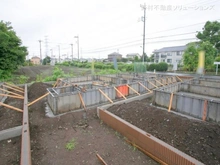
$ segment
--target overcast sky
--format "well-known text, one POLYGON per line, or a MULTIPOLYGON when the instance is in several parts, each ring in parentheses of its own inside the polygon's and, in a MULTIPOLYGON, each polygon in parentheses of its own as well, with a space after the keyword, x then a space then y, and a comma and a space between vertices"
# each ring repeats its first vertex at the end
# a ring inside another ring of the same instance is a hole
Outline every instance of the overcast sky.
POLYGON ((220 8, 220 0, 214 0, 149 0, 76 0, 0 0, 0 20, 12 22, 12 25, 25 46, 28 46, 29 58, 33 56, 39 56, 40 52, 39 47, 39 40, 42 40, 42 53, 44 58, 46 54, 51 55, 51 49, 56 57, 58 57, 58 45, 60 45, 61 55, 66 55, 71 56, 71 43, 73 43, 73 55, 77 59, 77 39, 73 36, 79 36, 80 50, 80 57, 87 58, 106 58, 109 53, 116 52, 121 53, 124 57, 129 53, 137 53, 142 54, 143 22, 140 20, 144 13, 139 4, 146 4, 146 52, 149 56, 153 50, 163 48, 161 47, 184 45, 191 41, 195 41, 195 37, 196 31, 201 31, 206 21, 220 20, 219 12, 220 8), (45 37, 48 41, 48 46, 46 51, 46 42, 45 37))

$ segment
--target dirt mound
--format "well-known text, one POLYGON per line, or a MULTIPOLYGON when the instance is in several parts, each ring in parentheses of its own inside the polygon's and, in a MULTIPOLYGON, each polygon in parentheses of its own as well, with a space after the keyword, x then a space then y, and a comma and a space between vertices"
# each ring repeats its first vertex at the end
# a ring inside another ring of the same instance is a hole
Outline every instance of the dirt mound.
POLYGON ((50 87, 52 87, 52 86, 51 84, 47 84, 40 82, 36 82, 38 83, 33 83, 28 89, 28 100, 30 101, 34 100, 47 93, 47 90, 46 89, 50 87))

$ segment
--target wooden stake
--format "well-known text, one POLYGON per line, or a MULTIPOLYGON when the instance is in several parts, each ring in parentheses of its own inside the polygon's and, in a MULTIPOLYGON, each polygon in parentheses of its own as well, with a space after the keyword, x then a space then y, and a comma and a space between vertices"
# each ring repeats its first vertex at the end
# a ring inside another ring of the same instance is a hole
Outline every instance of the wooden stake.
POLYGON ((125 99, 128 99, 117 89, 114 85, 114 89, 125 99))
POLYGON ((2 86, 6 86, 4 87, 8 88, 13 90, 24 94, 24 92, 15 88, 5 85, 2 86))
POLYGON ((49 92, 44 95, 35 100, 28 104, 28 106, 30 106, 41 99, 47 96, 48 94, 49 96, 49 92))
POLYGON ((172 80, 171 82, 170 77, 168 77, 167 80, 168 80, 168 84, 172 84, 172 80))
POLYGON ((130 141, 126 139, 126 142, 137 148, 144 153, 156 161, 162 165, 168 165, 168 164, 164 162, 152 154, 138 146, 130 141))
POLYGON ((152 91, 142 84, 143 83, 138 82, 141 86, 147 90, 147 91, 152 92, 152 91))
POLYGON ((203 114, 202 120, 205 121, 206 120, 207 112, 207 102, 208 104, 207 100, 204 100, 203 114))
POLYGON ((176 77, 182 82, 182 78, 181 80, 177 75, 176 77))
POLYGON ((158 88, 156 85, 149 81, 148 81, 150 84, 157 88, 158 88))
POLYGON ((163 84, 167 85, 168 83, 167 84, 166 79, 161 78, 162 81, 164 82, 165 79, 165 83, 163 84))
POLYGON ((98 89, 110 102, 113 103, 113 101, 100 89, 98 89))
POLYGON ((0 101, 0 105, 4 106, 11 109, 21 112, 23 112, 23 110, 9 105, 5 104, 1 102, 0 101))
POLYGON ((59 80, 58 78, 57 80, 53 86, 53 87, 57 87, 56 86, 59 80))
POLYGON ((107 165, 107 164, 102 158, 99 154, 96 154, 97 158, 100 160, 103 165, 107 165))
POLYGON ((80 92, 78 92, 79 97, 81 102, 83 106, 85 111, 87 111, 84 101, 80 92))
POLYGON ((155 79, 155 81, 164 86, 166 85, 163 84, 159 81, 155 79))
POLYGON ((140 95, 137 91, 127 84, 128 87, 134 92, 139 95, 140 95))
POLYGON ((5 82, 6 85, 16 88, 20 90, 24 91, 24 89, 12 84, 8 84, 10 83, 5 82))
POLYGON ((171 93, 169 106, 168 111, 169 112, 170 112, 172 104, 173 97, 173 93, 171 93))
POLYGON ((20 96, 11 95, 5 94, 1 94, 0 92, 0 96, 12 97, 13 98, 24 99, 23 95, 22 97, 20 96))
POLYGON ((172 77, 173 84, 174 83, 176 83, 176 81, 175 77, 172 77))
POLYGON ((24 97, 21 95, 10 91, 0 88, 0 90, 5 92, 13 94, 17 96, 24 97))

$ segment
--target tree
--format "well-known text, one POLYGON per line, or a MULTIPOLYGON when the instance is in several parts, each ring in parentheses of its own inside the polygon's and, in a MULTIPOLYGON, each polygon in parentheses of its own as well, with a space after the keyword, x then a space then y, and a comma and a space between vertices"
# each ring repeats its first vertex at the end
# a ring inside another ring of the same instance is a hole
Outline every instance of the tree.
POLYGON ((148 57, 148 62, 154 62, 154 54, 151 54, 149 58, 148 57))
POLYGON ((50 64, 51 60, 52 59, 48 56, 46 56, 43 60, 43 65, 45 65, 50 64))
POLYGON ((139 62, 140 61, 138 56, 135 56, 134 59, 135 62, 139 62))
POLYGON ((218 56, 215 58, 215 62, 220 62, 220 56, 218 56))
POLYGON ((201 42, 204 42, 209 41, 219 52, 220 50, 220 22, 216 21, 213 22, 207 21, 204 27, 202 32, 198 32, 196 36, 197 38, 201 40, 201 42))
POLYGON ((28 54, 27 49, 26 47, 20 45, 22 45, 21 39, 17 36, 15 31, 13 29, 10 22, 5 22, 1 21, 0 24, 0 79, 4 79, 10 77, 12 72, 17 69, 18 66, 23 64, 25 61, 25 56, 28 54))
POLYGON ((189 71, 195 71, 197 69, 198 65, 198 52, 201 51, 205 51, 205 69, 208 70, 212 70, 214 66, 214 64, 213 66, 214 60, 217 54, 217 51, 209 41, 205 41, 207 42, 199 43, 192 43, 188 44, 188 46, 183 55, 184 70, 185 69, 189 71))
POLYGON ((196 47, 199 46, 195 43, 191 43, 189 44, 188 44, 187 48, 184 52, 183 57, 184 69, 190 71, 195 71, 196 67, 197 69, 198 61, 198 52, 196 47))

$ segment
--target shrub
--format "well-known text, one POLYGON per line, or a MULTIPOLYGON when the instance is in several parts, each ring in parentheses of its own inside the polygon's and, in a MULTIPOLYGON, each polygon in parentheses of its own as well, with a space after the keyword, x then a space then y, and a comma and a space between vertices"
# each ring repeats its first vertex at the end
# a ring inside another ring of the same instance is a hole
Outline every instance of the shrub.
POLYGON ((154 71, 154 69, 157 71, 167 71, 168 67, 168 64, 164 62, 163 62, 156 64, 154 63, 149 65, 148 68, 149 71, 154 71))

